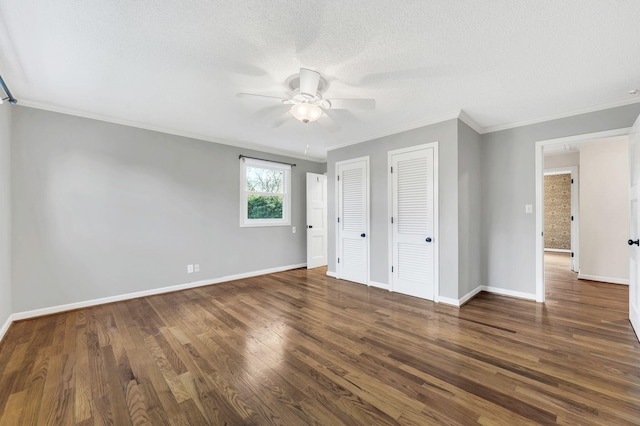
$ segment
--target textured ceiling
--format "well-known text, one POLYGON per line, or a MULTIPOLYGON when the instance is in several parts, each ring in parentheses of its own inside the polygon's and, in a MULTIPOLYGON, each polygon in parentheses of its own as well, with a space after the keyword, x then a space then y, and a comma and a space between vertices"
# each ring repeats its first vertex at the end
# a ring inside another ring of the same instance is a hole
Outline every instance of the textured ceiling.
POLYGON ((640 95, 629 96, 629 89, 640 87, 640 0, 541 0, 443 1, 244 1, 240 2, 197 0, 179 2, 166 0, 0 0, 0 72, 21 104, 119 122, 244 146, 259 145, 301 156, 307 148, 309 157, 325 158, 327 148, 363 141, 455 116, 461 110, 484 131, 600 107, 640 101, 640 95), (376 98, 376 110, 330 111, 330 116, 342 129, 331 132, 319 122, 304 124, 292 118, 279 127, 272 125, 288 112, 287 106, 236 98, 237 91, 283 97, 288 95, 285 80, 302 67, 318 70, 329 82, 326 98, 376 98))

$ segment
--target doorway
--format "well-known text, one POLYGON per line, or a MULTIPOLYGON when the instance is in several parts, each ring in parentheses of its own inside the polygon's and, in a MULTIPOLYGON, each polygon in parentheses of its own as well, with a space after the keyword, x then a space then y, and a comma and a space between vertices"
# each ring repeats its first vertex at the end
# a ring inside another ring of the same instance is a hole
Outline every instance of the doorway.
MULTIPOLYGON (((572 146, 579 145, 590 150, 599 142, 616 138, 627 138, 629 128, 615 130, 542 141, 536 141, 535 148, 536 216, 536 301, 545 302, 544 227, 544 172, 546 159, 544 155, 546 150, 562 150, 572 146)), ((581 223, 575 233, 578 238, 582 237, 593 240, 584 240, 580 243, 576 242, 576 246, 589 247, 600 247, 602 239, 611 238, 608 234, 610 224, 597 223, 589 229, 604 229, 605 233, 591 232, 580 232, 586 227, 584 214, 580 218, 581 223)), ((577 277, 592 280, 624 284, 623 280, 603 276, 583 273, 584 265, 593 265, 592 261, 585 263, 588 259, 585 251, 580 251, 580 261, 575 269, 581 274, 577 277)), ((580 199, 578 211, 583 213, 589 212, 591 208, 584 200, 580 199)), ((623 182, 617 189, 626 193, 628 189, 628 182, 623 182)), ((589 173, 597 181, 604 174, 602 170, 598 170, 598 173, 589 173)), ((580 171, 580 181, 583 186, 585 176, 581 166, 580 171)), ((598 201, 602 205, 607 205, 606 201, 598 201)), ((629 230, 624 230, 625 235, 629 230)))
POLYGON ((544 183, 544 248, 545 254, 551 252, 566 253, 569 258, 569 266, 570 270, 577 273, 579 269, 579 179, 578 167, 579 161, 579 150, 568 154, 550 156, 545 153, 544 183), (560 161, 575 164, 564 167, 546 168, 547 163, 556 164, 560 161))

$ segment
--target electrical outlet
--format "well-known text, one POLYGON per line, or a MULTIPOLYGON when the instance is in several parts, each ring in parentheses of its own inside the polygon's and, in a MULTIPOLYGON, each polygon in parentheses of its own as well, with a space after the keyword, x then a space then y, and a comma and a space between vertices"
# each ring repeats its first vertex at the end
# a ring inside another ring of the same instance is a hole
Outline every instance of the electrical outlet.
POLYGON ((296 227, 294 227, 296 226, 292 227, 292 233, 294 233, 295 235, 296 231, 296 227))
POLYGON ((193 264, 189 264, 188 266, 187 264, 187 273, 193 273, 194 271, 194 266, 193 264))
POLYGON ((199 272, 200 270, 200 266, 199 264, 195 264, 194 267, 194 272, 199 272))

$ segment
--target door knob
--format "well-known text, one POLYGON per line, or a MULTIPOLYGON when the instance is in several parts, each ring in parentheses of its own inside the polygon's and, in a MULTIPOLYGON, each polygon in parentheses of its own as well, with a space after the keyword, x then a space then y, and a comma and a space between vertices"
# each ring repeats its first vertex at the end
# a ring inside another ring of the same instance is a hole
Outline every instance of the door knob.
POLYGON ((365 233, 361 233, 360 236, 364 238, 366 235, 365 233))
POLYGON ((640 246, 640 239, 636 239, 635 241, 631 239, 629 239, 628 242, 629 245, 635 245, 633 244, 640 246))
POLYGON ((312 225, 308 225, 307 228, 310 229, 314 227, 312 225))
POLYGON ((432 238, 430 237, 428 237, 424 240, 429 243, 432 241, 432 238))

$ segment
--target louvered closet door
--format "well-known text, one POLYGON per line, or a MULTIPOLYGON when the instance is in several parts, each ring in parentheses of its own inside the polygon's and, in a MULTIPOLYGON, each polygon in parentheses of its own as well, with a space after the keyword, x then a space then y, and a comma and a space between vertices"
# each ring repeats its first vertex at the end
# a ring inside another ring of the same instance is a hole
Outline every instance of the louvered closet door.
POLYGON ((368 212, 369 208, 368 193, 368 158, 337 163, 338 207, 338 253, 337 274, 338 278, 365 284, 368 284, 369 257, 368 250, 368 212))
POLYGON ((435 255, 434 184, 435 180, 434 165, 434 147, 391 155, 392 197, 392 215, 393 219, 392 230, 392 290, 398 292, 430 300, 434 300, 435 255))

